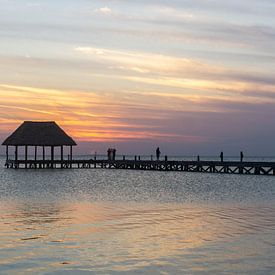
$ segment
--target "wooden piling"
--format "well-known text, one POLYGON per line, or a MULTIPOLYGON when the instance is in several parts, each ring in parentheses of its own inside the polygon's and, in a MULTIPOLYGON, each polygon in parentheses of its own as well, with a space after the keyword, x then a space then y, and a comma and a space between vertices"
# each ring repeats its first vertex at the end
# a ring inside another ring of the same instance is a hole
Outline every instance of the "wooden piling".
POLYGON ((51 168, 54 168, 54 146, 51 146, 51 168))
POLYGON ((25 149, 25 167, 27 170, 27 166, 28 154, 28 147, 26 144, 25 149))

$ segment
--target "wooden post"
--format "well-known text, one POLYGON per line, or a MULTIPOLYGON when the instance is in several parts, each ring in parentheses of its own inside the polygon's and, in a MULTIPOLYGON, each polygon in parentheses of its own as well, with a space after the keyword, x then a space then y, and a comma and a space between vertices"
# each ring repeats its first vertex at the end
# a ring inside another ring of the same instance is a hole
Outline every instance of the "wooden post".
POLYGON ((42 149, 42 155, 43 163, 42 167, 45 168, 45 146, 43 146, 42 149))
POLYGON ((51 168, 54 168, 54 146, 51 146, 51 168))
POLYGON ((35 168, 37 168, 37 146, 35 146, 35 168))
POLYGON ((6 146, 6 164, 8 162, 9 156, 9 148, 7 144, 6 146))
POLYGON ((18 163, 17 165, 18 157, 18 147, 16 144, 15 149, 15 168, 18 168, 18 163))
POLYGON ((28 147, 29 146, 25 145, 25 167, 27 170, 27 166, 28 154, 28 147))
POLYGON ((63 168, 63 146, 60 147, 61 151, 61 168, 63 168))
POLYGON ((15 149, 15 168, 18 168, 17 162, 18 160, 18 147, 16 144, 15 149))
POLYGON ((35 161, 37 161, 37 146, 35 146, 35 161))
POLYGON ((72 144, 70 147, 70 168, 72 168, 72 144))

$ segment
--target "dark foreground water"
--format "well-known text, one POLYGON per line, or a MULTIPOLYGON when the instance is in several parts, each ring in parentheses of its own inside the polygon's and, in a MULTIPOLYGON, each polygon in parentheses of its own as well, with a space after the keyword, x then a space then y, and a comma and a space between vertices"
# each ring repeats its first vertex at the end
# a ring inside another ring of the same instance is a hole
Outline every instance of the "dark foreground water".
POLYGON ((0 161, 0 274, 144 274, 275 274, 275 177, 165 172, 109 170, 91 170, 17 171, 3 169, 3 160, 0 161))

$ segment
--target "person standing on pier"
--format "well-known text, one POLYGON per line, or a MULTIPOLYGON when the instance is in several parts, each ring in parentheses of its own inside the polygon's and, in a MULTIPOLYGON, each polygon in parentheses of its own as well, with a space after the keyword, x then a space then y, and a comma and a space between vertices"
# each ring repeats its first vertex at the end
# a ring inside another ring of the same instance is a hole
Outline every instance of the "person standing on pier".
POLYGON ((161 152, 160 151, 159 146, 156 150, 156 156, 157 160, 159 160, 161 152))
POLYGON ((220 157, 222 163, 223 161, 223 150, 220 154, 220 157))
POLYGON ((107 151, 107 154, 108 160, 111 160, 111 151, 110 147, 107 151))
POLYGON ((240 161, 243 162, 243 158, 244 156, 242 150, 240 153, 240 161))
POLYGON ((116 158, 116 149, 113 149, 113 160, 117 159, 116 158))

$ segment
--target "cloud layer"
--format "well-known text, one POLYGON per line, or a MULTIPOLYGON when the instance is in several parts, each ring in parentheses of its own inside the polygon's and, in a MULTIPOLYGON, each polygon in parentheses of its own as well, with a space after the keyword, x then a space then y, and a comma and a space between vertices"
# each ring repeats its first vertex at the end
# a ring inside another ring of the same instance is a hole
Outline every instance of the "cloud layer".
POLYGON ((274 52, 275 36, 274 1, 247 0, 230 2, 189 0, 132 1, 118 0, 94 1, 21 1, 0 0, 0 96, 0 135, 2 139, 23 120, 56 120, 82 144, 82 150, 94 144, 103 150, 110 145, 117 146, 126 152, 133 150, 144 152, 158 144, 170 153, 196 153, 200 151, 208 154, 223 149, 233 154, 239 150, 246 150, 254 154, 264 154, 272 152, 275 148, 271 137, 275 134, 275 128, 270 119, 275 113, 275 82, 273 74, 275 57, 274 52))

